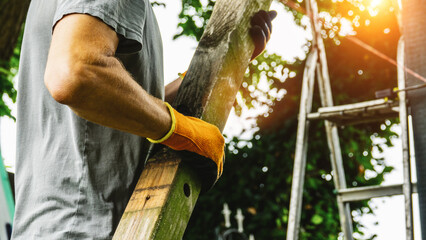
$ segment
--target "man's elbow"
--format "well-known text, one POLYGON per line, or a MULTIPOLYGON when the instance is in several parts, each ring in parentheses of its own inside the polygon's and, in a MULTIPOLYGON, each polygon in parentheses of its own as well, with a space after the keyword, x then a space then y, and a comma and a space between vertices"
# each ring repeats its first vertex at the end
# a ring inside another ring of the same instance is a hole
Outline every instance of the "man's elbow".
POLYGON ((44 82, 47 89, 51 95, 53 99, 59 103, 66 105, 75 105, 83 100, 82 95, 82 89, 84 89, 83 85, 84 81, 87 77, 87 72, 89 72, 85 69, 85 65, 77 62, 75 63, 62 64, 58 63, 51 63, 47 65, 44 77, 44 82))

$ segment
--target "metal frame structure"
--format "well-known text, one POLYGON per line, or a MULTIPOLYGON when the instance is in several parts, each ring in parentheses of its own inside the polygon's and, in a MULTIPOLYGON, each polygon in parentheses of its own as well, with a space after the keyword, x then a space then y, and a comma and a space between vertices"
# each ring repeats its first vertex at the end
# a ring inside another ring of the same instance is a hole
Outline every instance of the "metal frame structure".
MULTIPOLYGON (((353 201, 359 201, 379 197, 403 194, 405 199, 406 240, 413 240, 412 192, 417 189, 411 182, 411 175, 407 103, 405 91, 398 91, 399 101, 393 101, 382 99, 333 107, 333 102, 324 44, 320 33, 321 25, 318 16, 318 8, 315 0, 306 0, 307 14, 311 20, 313 39, 313 47, 308 56, 304 71, 300 104, 292 185, 290 203, 289 217, 287 233, 287 240, 297 240, 299 236, 303 189, 307 155, 309 120, 320 119, 325 120, 325 127, 330 154, 334 184, 337 191, 337 200, 341 225, 344 239, 353 240, 352 220, 349 203, 353 201), (402 152, 404 179, 403 184, 387 186, 379 186, 347 188, 344 171, 337 125, 342 125, 381 120, 390 117, 399 117, 402 130, 401 138, 402 142, 402 152), (316 113, 311 113, 312 105, 315 74, 317 78, 322 106, 316 113)), ((404 41, 401 36, 398 46, 398 89, 405 89, 404 48, 404 41)))

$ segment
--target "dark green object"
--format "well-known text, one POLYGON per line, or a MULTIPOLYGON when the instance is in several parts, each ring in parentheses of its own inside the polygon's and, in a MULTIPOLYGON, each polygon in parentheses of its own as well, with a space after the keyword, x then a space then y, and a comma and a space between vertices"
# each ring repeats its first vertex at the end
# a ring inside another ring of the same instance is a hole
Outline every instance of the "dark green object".
POLYGON ((8 214, 10 223, 12 223, 14 215, 15 207, 12 189, 10 184, 8 175, 4 166, 3 161, 1 157, 1 150, 0 152, 0 179, 3 191, 0 194, 4 194, 7 206, 6 207, 8 211, 8 214))

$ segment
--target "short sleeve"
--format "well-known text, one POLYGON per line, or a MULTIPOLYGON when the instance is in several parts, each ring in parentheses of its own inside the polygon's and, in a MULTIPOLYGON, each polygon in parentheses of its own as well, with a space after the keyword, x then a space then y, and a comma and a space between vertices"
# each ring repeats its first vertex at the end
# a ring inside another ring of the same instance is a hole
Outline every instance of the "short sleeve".
POLYGON ((130 53, 139 51, 142 47, 142 35, 146 17, 148 0, 59 0, 55 14, 52 28, 60 19, 69 14, 78 13, 87 14, 98 18, 115 30, 119 37, 119 44, 117 50, 120 53, 130 53))

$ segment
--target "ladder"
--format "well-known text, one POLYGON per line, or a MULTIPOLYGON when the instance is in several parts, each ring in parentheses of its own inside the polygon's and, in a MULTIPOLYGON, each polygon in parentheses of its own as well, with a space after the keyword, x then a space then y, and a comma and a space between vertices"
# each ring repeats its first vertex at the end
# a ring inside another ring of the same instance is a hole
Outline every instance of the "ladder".
POLYGON ((296 145, 287 233, 286 240, 297 240, 299 236, 300 223, 302 207, 302 197, 307 155, 309 121, 314 120, 324 120, 332 167, 334 184, 337 194, 337 201, 341 227, 345 240, 353 240, 353 234, 352 221, 349 203, 354 201, 367 200, 371 198, 403 194, 405 199, 405 218, 406 240, 413 240, 413 224, 412 193, 417 191, 416 184, 412 184, 411 179, 408 120, 407 106, 405 88, 404 49, 404 41, 402 37, 399 41, 397 57, 398 67, 398 88, 403 91, 398 91, 399 100, 380 99, 357 103, 338 106, 333 106, 333 102, 324 44, 320 33, 321 27, 318 15, 318 8, 315 0, 306 0, 306 10, 311 22, 313 36, 312 49, 307 58, 303 78, 297 133, 296 145), (389 186, 375 186, 348 188, 346 183, 337 126, 374 121, 391 117, 399 117, 402 131, 401 138, 402 142, 403 178, 403 183, 389 186), (316 112, 312 112, 312 104, 315 76, 317 77, 322 107, 316 112))

